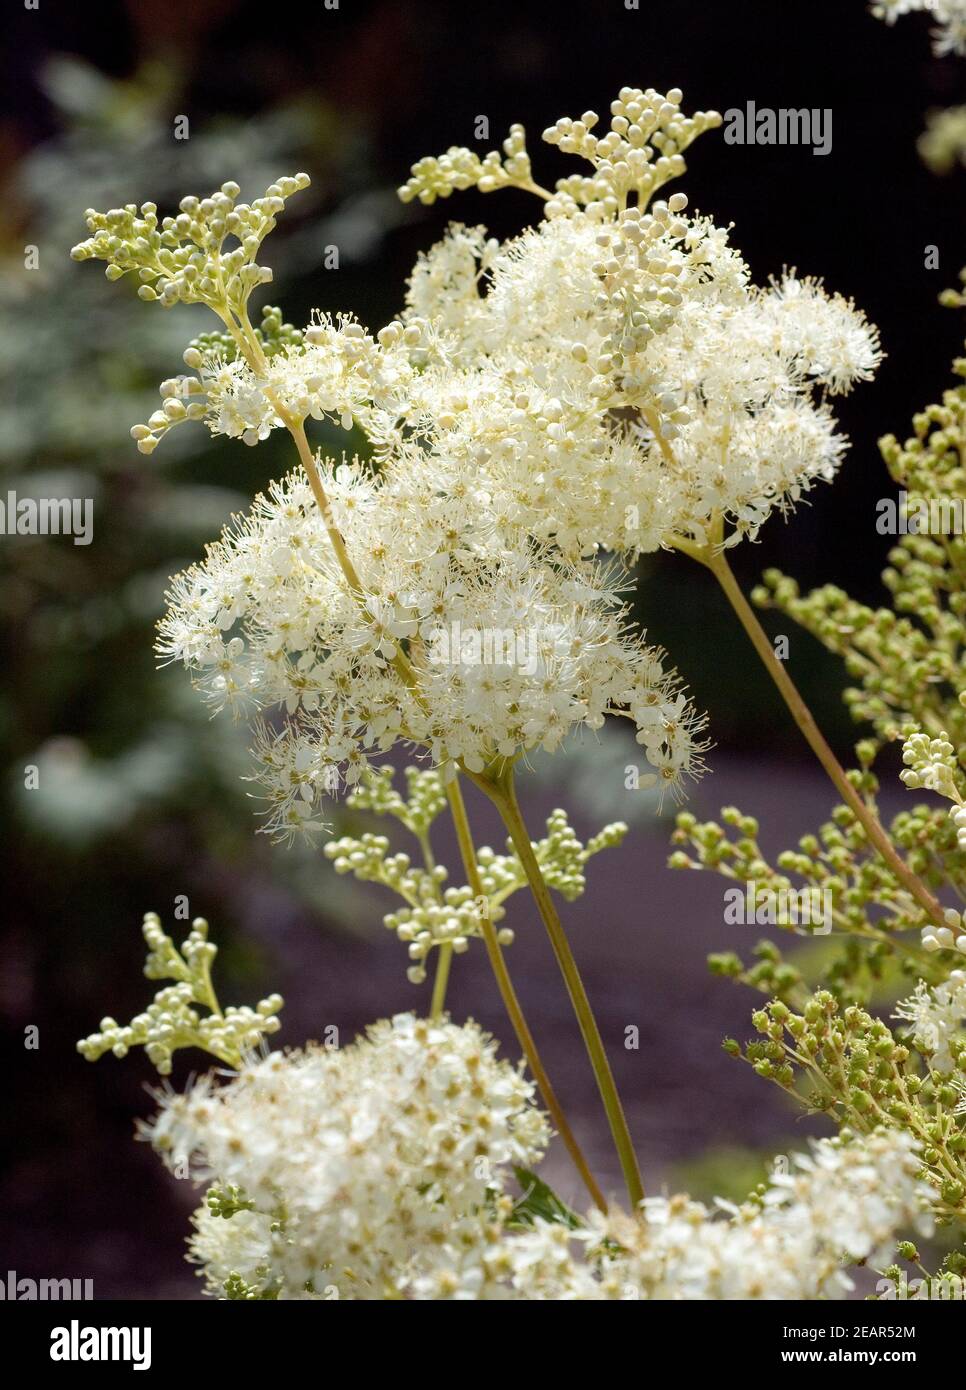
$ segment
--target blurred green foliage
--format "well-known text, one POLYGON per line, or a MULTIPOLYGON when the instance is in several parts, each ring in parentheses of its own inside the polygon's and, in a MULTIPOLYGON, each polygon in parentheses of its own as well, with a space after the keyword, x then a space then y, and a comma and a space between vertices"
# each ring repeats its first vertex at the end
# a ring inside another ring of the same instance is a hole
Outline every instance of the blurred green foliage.
POLYGON ((89 945, 125 952, 144 908, 168 910, 176 894, 189 894, 193 910, 221 914, 220 931, 227 933, 258 882, 337 917, 348 888, 332 886, 318 864, 283 856, 255 834, 257 805, 249 796, 245 742, 227 720, 210 721, 179 671, 156 671, 152 636, 168 577, 193 561, 261 485, 293 463, 273 450, 216 449, 201 431, 188 431, 148 463, 135 450, 128 427, 156 407, 158 382, 180 368, 182 347, 206 321, 146 308, 127 285, 110 292, 68 258, 88 205, 111 206, 148 197, 172 206, 188 191, 206 192, 234 171, 253 190, 295 167, 311 169, 314 185, 276 245, 274 294, 301 298, 326 246, 349 238, 354 260, 375 255, 396 200, 361 200, 350 192, 365 146, 364 136, 316 99, 294 98, 253 119, 194 120, 188 140, 175 139, 170 112, 179 110, 180 72, 170 64, 147 63, 130 80, 115 80, 73 57, 51 59, 41 78, 61 129, 26 154, 5 181, 0 203, 0 495, 93 499, 93 543, 75 546, 70 536, 0 536, 0 735, 5 773, 0 789, 9 884, 7 930, 19 944, 20 969, 8 1004, 15 1018, 26 1010, 45 954, 56 947, 65 989, 82 992, 96 970, 89 945))

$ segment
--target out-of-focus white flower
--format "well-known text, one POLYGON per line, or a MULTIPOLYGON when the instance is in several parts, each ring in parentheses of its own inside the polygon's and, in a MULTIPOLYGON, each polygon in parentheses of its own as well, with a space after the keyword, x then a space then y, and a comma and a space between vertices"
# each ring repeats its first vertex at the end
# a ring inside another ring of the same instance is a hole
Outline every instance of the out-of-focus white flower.
POLYGON ((925 12, 937 19, 937 26, 933 31, 934 50, 939 57, 948 54, 966 54, 966 0, 872 0, 871 9, 875 16, 892 25, 901 16, 915 12, 925 12))
POLYGON ((898 1004, 894 1016, 911 1023, 913 1039, 917 1047, 929 1054, 930 1064, 939 1071, 952 1071, 954 1063, 949 1044, 951 1039, 966 1027, 966 971, 954 969, 946 981, 931 988, 920 979, 913 994, 898 1004))
POLYGON ((183 1095, 169 1094, 148 1133, 156 1149, 172 1164, 189 1160, 195 1175, 241 1190, 256 1214, 236 1213, 226 1225, 244 1216, 241 1238, 220 1236, 207 1217, 197 1217, 193 1253, 206 1265, 209 1284, 219 1285, 227 1265, 238 1273, 266 1266, 262 1287, 292 1298, 308 1294, 370 1299, 425 1296, 429 1287, 468 1297, 486 1296, 485 1254, 498 1237, 497 1201, 511 1179, 513 1166, 538 1162, 550 1138, 545 1118, 532 1102, 533 1088, 517 1069, 496 1057, 496 1045, 473 1024, 436 1023, 401 1015, 370 1027, 367 1037, 344 1049, 278 1053, 245 1065, 227 1085, 204 1077, 183 1095))

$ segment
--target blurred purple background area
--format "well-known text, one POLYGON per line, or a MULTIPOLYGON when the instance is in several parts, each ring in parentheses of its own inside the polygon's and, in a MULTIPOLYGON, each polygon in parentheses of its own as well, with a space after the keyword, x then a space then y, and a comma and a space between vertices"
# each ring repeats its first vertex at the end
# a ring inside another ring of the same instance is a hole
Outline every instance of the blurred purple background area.
MULTIPOLYGON (((750 1037, 749 1013, 758 995, 708 974, 707 953, 731 948, 746 958, 766 929, 723 923, 723 880, 710 873, 667 869, 668 821, 638 821, 622 847, 591 860, 585 896, 560 908, 608 1049, 650 1193, 704 1188, 716 1179, 740 1189, 764 1177, 770 1157, 829 1129, 821 1119, 808 1120, 778 1091, 721 1051, 724 1036, 750 1037), (628 1027, 640 1030, 637 1051, 624 1047, 628 1027)), ((90 1065, 66 1052, 53 1057, 46 1043, 19 1065, 24 1096, 21 1119, 34 1133, 33 1147, 10 1172, 3 1186, 4 1248, 19 1274, 94 1277, 96 1296, 187 1297, 198 1292, 182 1256, 188 1214, 201 1195, 193 1185, 165 1174, 147 1146, 131 1144, 132 1115, 150 1115, 149 1067, 142 1055, 90 1065)), ((344 1043, 377 1016, 427 1005, 429 985, 414 987, 405 979, 405 949, 392 933, 375 925, 390 899, 370 884, 360 891, 357 922, 335 930, 267 884, 226 885, 239 931, 254 938, 271 961, 270 980, 287 998, 279 1042, 296 1045, 335 1024, 344 1043)), ((608 1194, 621 1192, 620 1173, 582 1046, 545 933, 526 894, 509 902, 507 922, 517 933, 506 959, 542 1054, 589 1161, 608 1194)), ((765 827, 761 841, 768 851, 787 846, 826 817, 833 800, 822 775, 775 761, 753 765, 713 752, 713 769, 688 804, 699 816, 716 817, 722 803, 755 809, 765 827)), ((454 963, 447 1003, 455 1020, 472 1016, 503 1041, 506 1056, 518 1055, 479 941, 454 963)), ((559 800, 566 800, 581 839, 599 829, 600 819, 538 777, 521 779, 521 796, 533 833, 559 800)), ((554 1143, 544 1174, 564 1199, 583 1210, 588 1204, 560 1141, 554 1143)), ((503 845, 491 808, 470 790, 470 810, 483 844, 503 845)), ((443 819, 433 836, 440 862, 455 863, 455 844, 443 819)), ((618 784, 598 787, 601 798, 612 794, 614 819, 633 795, 618 784)), ((189 1072, 190 1059, 175 1070, 178 1085, 189 1072)))

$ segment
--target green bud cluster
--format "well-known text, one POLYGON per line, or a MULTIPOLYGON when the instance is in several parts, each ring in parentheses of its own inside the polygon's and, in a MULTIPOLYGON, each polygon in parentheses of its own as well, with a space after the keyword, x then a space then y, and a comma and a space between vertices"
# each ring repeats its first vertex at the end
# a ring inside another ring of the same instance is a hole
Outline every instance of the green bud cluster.
POLYGON ((250 204, 238 202, 240 189, 237 183, 227 182, 205 199, 190 195, 181 200, 179 214, 159 220, 155 203, 131 204, 103 213, 88 208, 85 217, 91 236, 71 249, 74 260, 98 259, 107 262, 105 274, 113 282, 132 272, 140 282, 138 293, 142 299, 170 307, 177 303, 204 303, 222 315, 243 314, 253 288, 271 281, 272 272, 254 261, 264 239, 272 231, 287 199, 310 184, 307 173, 279 179, 250 204), (226 250, 225 242, 230 238, 233 246, 226 250))
MULTIPOLYGON (((300 345, 305 337, 304 331, 283 320, 281 308, 266 304, 261 311, 261 323, 253 328, 253 334, 265 357, 270 358, 279 352, 300 345)), ((234 361, 239 355, 237 341, 229 331, 213 331, 198 335, 190 341, 184 353, 185 364, 194 369, 199 368, 207 357, 217 357, 226 362, 234 361)))
POLYGON ((368 811, 378 815, 393 815, 414 835, 418 837, 427 833, 435 820, 447 807, 447 797, 441 773, 435 768, 422 769, 412 766, 405 768, 406 796, 402 795, 393 785, 395 769, 390 766, 369 769, 364 779, 354 786, 347 798, 347 805, 353 809, 368 811))
POLYGON ((258 1002, 254 1009, 248 1006, 220 1008, 211 981, 211 967, 218 949, 208 939, 208 922, 196 918, 179 951, 164 932, 157 914, 147 913, 142 927, 148 951, 144 972, 148 979, 176 981, 157 992, 150 1006, 125 1026, 108 1016, 101 1020, 98 1030, 76 1044, 78 1052, 92 1062, 109 1052, 121 1059, 135 1046, 141 1046, 161 1075, 170 1074, 175 1050, 196 1046, 234 1068, 269 1035, 280 1029, 278 1015, 284 1001, 275 993, 258 1002))
MULTIPOLYGON (((722 807, 721 822, 700 822, 690 811, 678 814, 669 864, 674 869, 709 870, 732 882, 754 885, 756 891, 777 894, 800 891, 804 887, 826 893, 837 950, 829 954, 822 965, 822 982, 844 1002, 865 1002, 890 966, 907 974, 941 981, 947 971, 943 963, 928 964, 917 939, 926 920, 920 908, 909 897, 884 860, 870 849, 865 833, 849 808, 839 805, 817 834, 802 835, 796 849, 780 852, 772 863, 758 841, 758 822, 735 807, 722 807)), ((762 990, 772 986, 785 999, 799 987, 798 971, 782 962, 779 952, 777 963, 766 959, 747 971, 737 956, 712 956, 711 969, 762 990)), ((868 771, 851 774, 873 796, 878 784, 868 771)), ((812 930, 789 921, 779 924, 784 931, 810 935, 812 930)), ((939 864, 922 865, 926 880, 941 879, 939 864)), ((909 817, 903 818, 903 835, 910 835, 909 817)), ((942 831, 948 846, 949 833, 942 831)))
POLYGON ((808 1110, 825 1112, 853 1130, 868 1133, 883 1125, 909 1130, 920 1144, 924 1178, 931 1188, 933 1212, 943 1222, 966 1220, 966 1134, 959 1119, 958 1103, 963 1091, 942 1074, 929 1069, 927 1062, 880 1020, 856 1005, 842 1006, 832 993, 824 989, 806 997, 798 1010, 777 999, 751 1015, 758 1038, 743 1047, 729 1039, 725 1050, 744 1059, 758 1075, 792 1093, 808 1110))
POLYGON ((239 1188, 235 1185, 230 1185, 223 1187, 216 1183, 209 1188, 205 1197, 206 1206, 213 1216, 229 1219, 241 1210, 255 1210, 255 1203, 246 1198, 239 1188))
MULTIPOLYGON (((774 942, 762 938, 752 950, 753 964, 746 966, 735 952, 712 953, 707 960, 712 974, 731 979, 789 1003, 804 996, 807 991, 802 974, 794 965, 785 959, 781 950, 774 942)), ((728 1046, 732 1040, 726 1040, 726 1050, 734 1050, 728 1046)))
POLYGON ((566 811, 558 808, 547 819, 547 836, 534 844, 534 851, 548 886, 555 889, 569 902, 576 900, 586 889, 585 865, 590 858, 602 850, 619 846, 628 832, 625 822, 614 822, 606 825, 584 845, 579 839, 568 820, 566 811))
MULTIPOLYGON (((365 831, 359 836, 343 836, 326 844, 324 852, 339 874, 352 873, 358 880, 378 883, 402 897, 405 906, 385 915, 382 921, 406 946, 409 959, 408 979, 418 985, 426 979, 428 959, 435 948, 446 944, 459 954, 467 949, 472 938, 482 935, 484 921, 495 925, 500 945, 512 945, 514 931, 503 925, 505 899, 528 884, 524 869, 508 841, 505 855, 483 845, 476 852, 482 895, 477 895, 469 885, 447 886, 449 871, 434 860, 429 840, 430 826, 447 804, 442 775, 435 769, 406 768, 407 796, 394 787, 394 768, 369 769, 347 798, 349 808, 396 818, 419 842, 425 862, 421 868, 404 852, 392 852, 389 837, 365 831)), ((628 830, 623 822, 610 823, 585 844, 580 841, 563 810, 556 809, 547 820, 547 835, 532 846, 546 883, 571 902, 586 889, 585 865, 594 854, 621 843, 628 830)))
POLYGON ((255 1282, 249 1282, 236 1272, 232 1272, 224 1282, 223 1287, 226 1301, 270 1301, 278 1298, 279 1292, 278 1287, 263 1286, 255 1282))

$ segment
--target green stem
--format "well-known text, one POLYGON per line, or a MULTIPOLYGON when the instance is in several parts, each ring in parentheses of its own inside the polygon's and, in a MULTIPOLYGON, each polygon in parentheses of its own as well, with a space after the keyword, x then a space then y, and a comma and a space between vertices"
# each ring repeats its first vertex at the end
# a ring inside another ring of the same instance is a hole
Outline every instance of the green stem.
MULTIPOLYGON (((603 1211, 607 1209, 605 1200, 592 1175, 557 1099, 528 1028, 507 971, 494 927, 487 917, 480 925, 498 987, 523 1051, 550 1115, 596 1205, 603 1211)), ((365 591, 337 526, 302 423, 289 417, 279 404, 278 409, 292 437, 327 531, 334 553, 351 592, 361 605, 365 603, 365 591)), ((469 884, 478 898, 485 897, 476 862, 474 847, 457 779, 453 779, 448 786, 448 795, 469 884)), ((431 1006, 432 1017, 441 1013, 448 979, 452 948, 447 944, 440 948, 431 1006)), ((392 662, 419 702, 423 703, 417 674, 408 658, 400 649, 392 662)), ((257 370, 263 369, 264 358, 257 364, 254 341, 247 354, 257 370)))
POLYGON ((432 996, 430 1015, 431 1019, 435 1021, 442 1016, 444 1009, 446 992, 453 952, 452 943, 444 942, 438 949, 437 963, 432 996))
MULTIPOLYGON (((445 942, 439 947, 430 1009, 431 1020, 438 1020, 443 1014, 453 952, 452 943, 445 942)), ((413 831, 421 848, 425 868, 433 878, 434 896, 437 902, 441 901, 439 888, 435 881, 436 863, 428 830, 413 831)))
POLYGON ((943 910, 940 903, 903 860, 876 816, 854 787, 822 734, 809 709, 775 652, 772 644, 734 577, 723 550, 712 542, 703 548, 686 541, 675 541, 676 546, 709 569, 720 585, 804 737, 845 803, 863 827, 870 842, 888 864, 894 875, 932 922, 939 926, 944 926, 943 910))
POLYGON ((512 763, 507 762, 502 771, 490 776, 473 774, 473 779, 486 793, 497 807, 525 873, 566 985, 598 1086, 619 1158, 631 1204, 636 1208, 644 1198, 644 1187, 624 1112, 595 1018, 574 957, 538 862, 516 798, 512 763))
MULTIPOLYGON (((494 926, 487 913, 480 913, 480 924, 484 943, 498 989, 521 1048, 558 1133, 563 1141, 594 1203, 601 1211, 606 1212, 607 1204, 572 1131, 550 1081, 525 1018, 508 971, 494 926)), ((464 802, 457 778, 452 778, 446 789, 461 856, 469 885, 478 900, 486 899, 464 802)))

